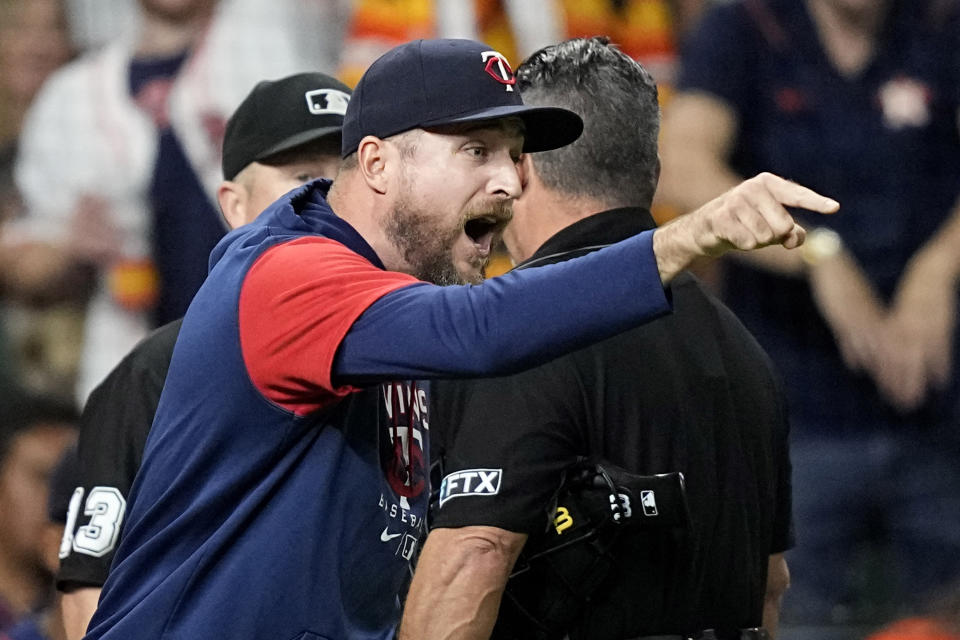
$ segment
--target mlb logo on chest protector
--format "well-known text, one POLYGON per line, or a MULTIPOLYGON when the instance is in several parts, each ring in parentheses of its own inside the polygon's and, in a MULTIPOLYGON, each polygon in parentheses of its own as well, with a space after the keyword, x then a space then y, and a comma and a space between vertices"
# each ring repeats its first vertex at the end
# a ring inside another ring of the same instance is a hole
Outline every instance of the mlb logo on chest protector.
POLYGON ((456 497, 473 496, 487 496, 499 494, 502 473, 502 469, 471 469, 452 473, 444 477, 441 485, 439 503, 441 507, 448 500, 456 497))
POLYGON ((651 490, 641 491, 641 502, 645 516, 657 516, 659 512, 657 506, 655 492, 651 490))
POLYGON ((306 92, 305 96, 310 113, 317 115, 330 114, 345 115, 350 96, 346 93, 335 89, 318 89, 306 92))

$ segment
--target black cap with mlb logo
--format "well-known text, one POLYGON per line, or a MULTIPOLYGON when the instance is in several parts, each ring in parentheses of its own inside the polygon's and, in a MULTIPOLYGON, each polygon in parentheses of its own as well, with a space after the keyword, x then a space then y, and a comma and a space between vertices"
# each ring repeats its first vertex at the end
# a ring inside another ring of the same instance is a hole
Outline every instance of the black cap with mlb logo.
POLYGON ((524 152, 551 150, 573 142, 583 131, 582 119, 573 112, 562 108, 525 106, 515 86, 514 74, 505 57, 484 43, 460 39, 414 40, 390 50, 370 66, 355 88, 343 125, 342 153, 344 157, 356 151, 363 137, 369 135, 385 138, 411 129, 512 117, 521 118, 525 126, 524 152))
POLYGON ((321 73, 301 73, 276 80, 259 82, 237 108, 228 121, 223 144, 222 163, 224 179, 231 180, 248 164, 328 136, 339 138, 351 93, 349 87, 333 78, 321 73))

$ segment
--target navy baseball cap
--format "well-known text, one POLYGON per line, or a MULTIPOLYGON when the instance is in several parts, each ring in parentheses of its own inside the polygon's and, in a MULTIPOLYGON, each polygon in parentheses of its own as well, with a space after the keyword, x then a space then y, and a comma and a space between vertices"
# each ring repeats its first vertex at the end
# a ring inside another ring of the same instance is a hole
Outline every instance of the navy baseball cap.
POLYGON ((259 82, 237 108, 228 121, 223 144, 222 165, 224 179, 231 180, 248 164, 327 136, 340 136, 351 91, 344 83, 322 73, 301 73, 276 80, 259 82))
POLYGON ((355 88, 343 124, 342 153, 344 157, 356 151, 363 137, 369 135, 385 138, 411 129, 512 117, 520 118, 525 126, 524 152, 548 151, 568 144, 580 137, 584 123, 575 112, 556 107, 525 106, 515 85, 514 73, 503 55, 481 42, 460 39, 414 40, 394 48, 375 61, 367 70, 355 88))

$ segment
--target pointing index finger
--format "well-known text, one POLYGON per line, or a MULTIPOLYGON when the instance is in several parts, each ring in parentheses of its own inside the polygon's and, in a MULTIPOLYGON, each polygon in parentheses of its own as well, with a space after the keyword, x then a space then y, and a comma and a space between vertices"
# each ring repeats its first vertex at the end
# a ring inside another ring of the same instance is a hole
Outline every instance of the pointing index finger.
POLYGON ((840 204, 831 198, 821 195, 806 187, 773 175, 769 174, 766 180, 767 188, 777 201, 786 206, 797 207, 824 214, 832 214, 839 210, 840 204))

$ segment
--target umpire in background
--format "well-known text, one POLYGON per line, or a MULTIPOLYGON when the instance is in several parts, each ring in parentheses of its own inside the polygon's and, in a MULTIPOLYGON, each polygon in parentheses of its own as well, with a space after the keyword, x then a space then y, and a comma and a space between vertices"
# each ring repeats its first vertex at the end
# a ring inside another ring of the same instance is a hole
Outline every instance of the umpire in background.
MULTIPOLYGON (((674 314, 539 367, 510 377, 435 383, 431 444, 442 459, 444 481, 431 532, 419 560, 399 636, 405 639, 450 638, 525 638, 616 639, 637 638, 762 637, 761 623, 774 634, 779 600, 789 581, 783 553, 791 544, 790 477, 785 413, 779 383, 765 354, 734 316, 687 273, 671 283, 674 314), (567 547, 548 570, 532 558, 547 545, 564 541, 565 526, 583 527, 579 513, 556 512, 557 489, 569 466, 582 459, 598 462, 617 480, 614 470, 643 474, 683 473, 687 507, 662 489, 642 501, 621 504, 618 516, 640 521, 660 511, 680 527, 625 526, 611 539, 612 517, 597 517, 586 526, 595 535, 567 547), (522 578, 507 580, 522 549, 522 578)), ((655 83, 643 67, 601 38, 571 40, 539 51, 519 67, 516 81, 526 104, 561 106, 579 113, 585 122, 585 134, 569 147, 522 158, 524 189, 503 239, 520 270, 580 256, 656 226, 648 210, 657 185, 659 113, 655 83)))

